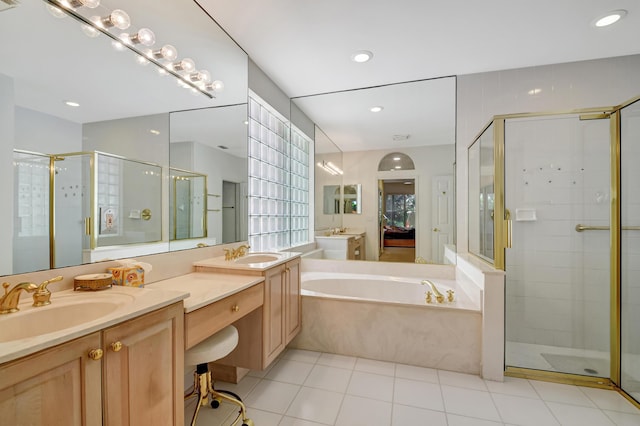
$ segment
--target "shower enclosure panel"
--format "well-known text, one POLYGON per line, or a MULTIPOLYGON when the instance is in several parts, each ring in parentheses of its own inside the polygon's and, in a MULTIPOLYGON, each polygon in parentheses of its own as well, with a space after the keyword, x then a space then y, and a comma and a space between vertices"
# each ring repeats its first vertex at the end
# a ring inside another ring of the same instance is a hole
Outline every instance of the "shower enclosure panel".
POLYGON ((620 110, 620 197, 621 201, 620 214, 621 229, 620 234, 620 345, 620 387, 639 402, 640 400, 640 256, 640 190, 637 185, 640 180, 640 169, 638 165, 640 158, 640 100, 636 100, 620 110))
POLYGON ((506 365, 510 366, 600 377, 610 376, 610 205, 610 124, 608 119, 582 119, 577 115, 552 115, 529 118, 511 118, 504 121, 505 206, 512 223, 512 247, 505 252, 506 286, 506 365))

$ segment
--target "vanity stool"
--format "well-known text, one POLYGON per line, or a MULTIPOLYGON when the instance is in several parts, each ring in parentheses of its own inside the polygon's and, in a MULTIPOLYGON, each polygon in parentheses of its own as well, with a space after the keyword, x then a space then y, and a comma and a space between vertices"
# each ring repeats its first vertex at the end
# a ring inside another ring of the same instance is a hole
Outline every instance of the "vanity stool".
POLYGON ((240 406, 239 415, 233 423, 234 426, 241 417, 243 426, 253 426, 253 420, 246 418, 246 409, 239 396, 229 391, 216 391, 213 387, 213 380, 208 367, 208 363, 221 359, 233 351, 238 343, 238 331, 234 326, 230 325, 215 334, 185 352, 185 365, 194 366, 198 366, 196 368, 193 392, 185 396, 185 400, 194 396, 198 396, 197 406, 192 418, 191 426, 195 426, 197 416, 202 405, 206 405, 211 397, 211 404, 212 408, 218 408, 221 399, 240 406))

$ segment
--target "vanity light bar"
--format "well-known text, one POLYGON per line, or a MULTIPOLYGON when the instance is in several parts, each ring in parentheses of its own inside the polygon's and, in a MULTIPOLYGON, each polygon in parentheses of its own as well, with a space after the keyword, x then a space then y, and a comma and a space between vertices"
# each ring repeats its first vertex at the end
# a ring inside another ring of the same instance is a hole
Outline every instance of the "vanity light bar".
POLYGON ((222 82, 217 81, 212 84, 210 73, 204 69, 194 73, 195 67, 193 60, 186 58, 177 62, 173 62, 177 57, 177 51, 172 45, 166 45, 157 51, 145 52, 138 49, 135 45, 152 46, 155 42, 155 35, 149 28, 143 28, 131 36, 127 34, 123 43, 122 34, 116 35, 111 33, 108 28, 127 29, 130 25, 129 16, 123 10, 117 9, 110 13, 107 17, 101 18, 92 17, 88 18, 78 13, 75 9, 83 6, 92 8, 98 5, 100 1, 94 0, 44 0, 52 7, 61 8, 68 14, 83 24, 95 34, 102 33, 123 48, 126 48, 156 65, 165 73, 171 74, 179 80, 184 87, 203 94, 211 99, 216 98, 212 92, 220 91, 223 86, 222 82), (170 60, 168 64, 160 62, 160 60, 170 60), (187 74, 182 74, 178 71, 185 71, 187 74))

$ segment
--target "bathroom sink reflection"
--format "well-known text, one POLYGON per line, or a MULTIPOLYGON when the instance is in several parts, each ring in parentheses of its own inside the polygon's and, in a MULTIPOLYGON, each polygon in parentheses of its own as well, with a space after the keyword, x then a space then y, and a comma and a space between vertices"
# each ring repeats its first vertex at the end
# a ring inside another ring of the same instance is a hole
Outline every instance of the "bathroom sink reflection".
POLYGON ((282 255, 279 253, 261 253, 255 252, 257 253, 249 253, 246 255, 235 260, 235 263, 242 264, 264 263, 273 262, 281 259, 282 255))
POLYGON ((51 305, 36 308, 29 305, 21 306, 19 312, 4 315, 0 317, 0 343, 39 336, 60 331, 96 320, 106 316, 134 299, 129 296, 120 294, 106 297, 100 296, 99 300, 89 300, 81 295, 63 297, 56 300, 54 294, 51 305))

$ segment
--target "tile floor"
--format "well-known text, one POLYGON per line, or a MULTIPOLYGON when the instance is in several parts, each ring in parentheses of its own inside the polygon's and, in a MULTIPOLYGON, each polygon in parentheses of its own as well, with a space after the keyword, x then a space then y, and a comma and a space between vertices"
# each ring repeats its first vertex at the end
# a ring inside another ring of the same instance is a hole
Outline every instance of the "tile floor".
MULTIPOLYGON (((234 391, 242 397, 248 407, 248 414, 257 426, 310 426, 331 425, 366 426, 389 425, 469 426, 525 425, 540 426, 554 425, 599 426, 615 425, 624 426, 640 426, 640 411, 620 395, 613 391, 510 378, 501 383, 483 380, 477 376, 332 354, 289 349, 266 371, 249 373, 239 384, 216 383, 216 387, 234 391)), ((231 405, 224 404, 216 410, 203 406, 197 425, 229 425, 237 415, 237 410, 231 405)), ((189 425, 194 406, 192 402, 185 406, 185 424, 189 425)))

